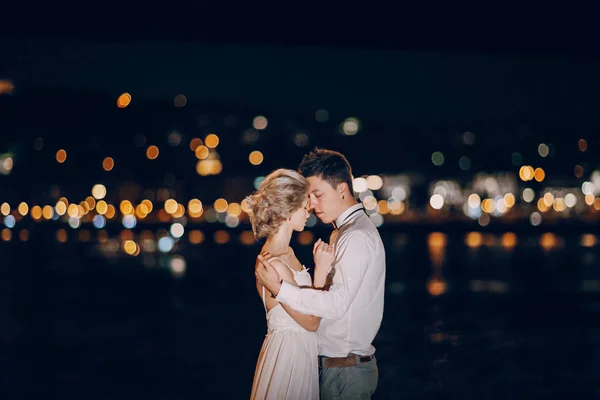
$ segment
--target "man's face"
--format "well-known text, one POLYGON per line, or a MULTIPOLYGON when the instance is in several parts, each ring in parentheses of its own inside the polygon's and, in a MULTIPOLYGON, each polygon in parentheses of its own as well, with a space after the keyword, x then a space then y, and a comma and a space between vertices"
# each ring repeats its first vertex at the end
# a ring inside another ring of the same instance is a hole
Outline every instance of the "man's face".
POLYGON ((340 193, 326 181, 316 176, 307 177, 309 184, 309 207, 314 211, 316 216, 324 223, 330 223, 338 218, 341 213, 340 210, 341 206, 340 193))

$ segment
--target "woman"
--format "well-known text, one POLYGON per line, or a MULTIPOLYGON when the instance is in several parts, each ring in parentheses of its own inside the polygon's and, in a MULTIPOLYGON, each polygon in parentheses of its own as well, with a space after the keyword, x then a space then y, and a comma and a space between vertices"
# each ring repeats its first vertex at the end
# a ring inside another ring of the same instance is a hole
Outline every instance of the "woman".
MULTIPOLYGON (((265 306, 268 330, 257 362, 251 395, 251 399, 319 399, 318 352, 316 331, 320 323, 319 317, 300 313, 283 304, 278 303, 265 288, 257 282, 257 290, 265 306)), ((266 177, 257 192, 247 198, 254 234, 257 239, 267 238, 261 252, 277 270, 281 278, 293 284, 319 288, 324 287, 334 254, 333 248, 320 240, 315 243, 313 250, 315 264, 314 285, 306 267, 299 262, 290 246, 293 231, 299 232, 303 230, 309 215, 307 208, 308 196, 308 181, 294 170, 278 169, 266 177)))

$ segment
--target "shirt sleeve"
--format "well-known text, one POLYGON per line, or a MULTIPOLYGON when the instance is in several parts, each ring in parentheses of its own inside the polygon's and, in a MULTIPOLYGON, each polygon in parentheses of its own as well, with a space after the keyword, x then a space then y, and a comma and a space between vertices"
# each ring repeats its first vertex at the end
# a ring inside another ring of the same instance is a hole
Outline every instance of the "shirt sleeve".
POLYGON ((369 249, 367 239, 363 232, 351 232, 340 237, 337 244, 335 268, 336 279, 328 291, 324 291, 306 288, 300 288, 284 281, 276 298, 280 302, 288 305, 299 312, 333 320, 339 319, 345 314, 356 295, 367 271, 369 263, 369 249))

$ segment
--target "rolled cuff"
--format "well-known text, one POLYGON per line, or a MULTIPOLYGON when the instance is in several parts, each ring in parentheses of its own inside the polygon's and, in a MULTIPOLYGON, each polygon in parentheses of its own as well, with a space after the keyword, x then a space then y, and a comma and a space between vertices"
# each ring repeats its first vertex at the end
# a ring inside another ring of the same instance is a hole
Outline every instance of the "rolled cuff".
POLYGON ((301 288, 290 283, 286 281, 283 281, 281 287, 277 296, 276 297, 276 301, 284 303, 290 305, 294 304, 294 300, 297 300, 300 294, 301 288))

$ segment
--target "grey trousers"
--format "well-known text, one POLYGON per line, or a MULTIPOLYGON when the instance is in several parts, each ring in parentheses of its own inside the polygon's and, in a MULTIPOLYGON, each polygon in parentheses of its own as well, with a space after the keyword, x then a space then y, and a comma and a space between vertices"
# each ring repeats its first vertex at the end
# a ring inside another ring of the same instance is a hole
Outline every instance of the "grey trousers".
POLYGON ((376 360, 374 356, 371 361, 354 366, 349 367, 331 368, 322 368, 320 371, 320 400, 326 400, 366 399, 370 399, 376 389, 378 380, 378 370, 376 360))

